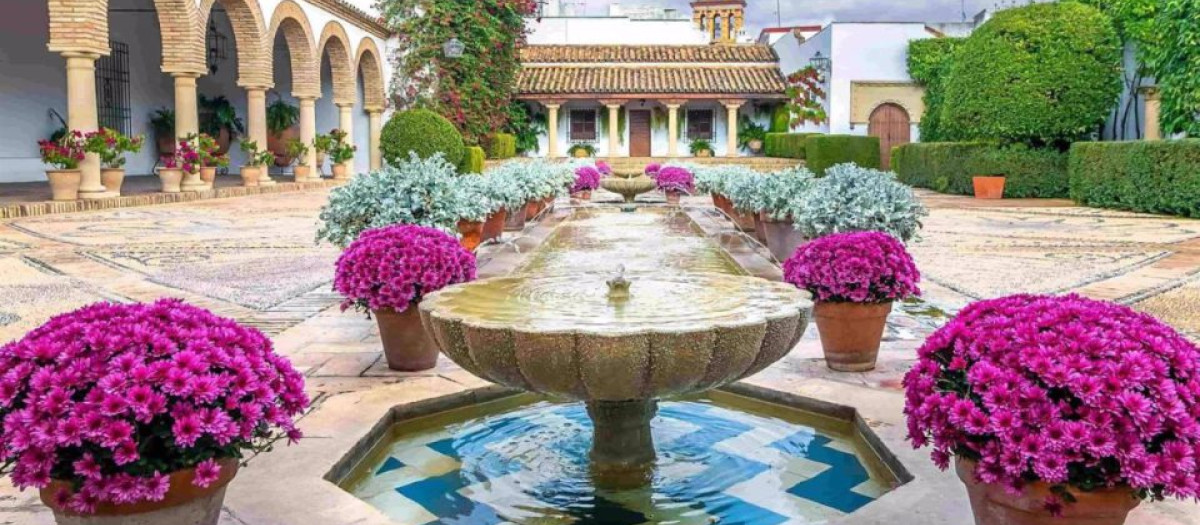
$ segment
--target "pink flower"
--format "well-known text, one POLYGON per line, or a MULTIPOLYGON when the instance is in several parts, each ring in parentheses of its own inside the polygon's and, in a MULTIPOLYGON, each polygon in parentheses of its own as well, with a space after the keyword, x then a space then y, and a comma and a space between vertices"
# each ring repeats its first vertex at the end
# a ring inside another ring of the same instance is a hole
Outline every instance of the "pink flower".
POLYGON ((218 480, 220 476, 221 468, 216 461, 209 459, 198 464, 195 469, 195 474, 192 483, 197 487, 206 488, 218 480))
POLYGON ((474 280, 476 273, 475 255, 463 248, 454 237, 435 229, 412 225, 396 225, 363 232, 343 253, 337 262, 334 289, 345 297, 342 306, 343 310, 353 306, 368 310, 393 309, 400 313, 420 301, 421 297, 450 285, 474 280))
POLYGON ((667 166, 659 169, 654 177, 658 189, 665 192, 676 192, 680 193, 691 194, 695 192, 695 179, 693 174, 688 170, 681 167, 673 166, 667 166))
MULTIPOLYGON (((888 234, 879 232, 858 232, 829 235, 803 244, 784 264, 785 281, 811 292, 818 301, 835 302, 876 303, 895 301, 919 295, 920 274, 903 244, 888 234)), ((953 361, 954 366, 960 370, 964 363, 953 361)))

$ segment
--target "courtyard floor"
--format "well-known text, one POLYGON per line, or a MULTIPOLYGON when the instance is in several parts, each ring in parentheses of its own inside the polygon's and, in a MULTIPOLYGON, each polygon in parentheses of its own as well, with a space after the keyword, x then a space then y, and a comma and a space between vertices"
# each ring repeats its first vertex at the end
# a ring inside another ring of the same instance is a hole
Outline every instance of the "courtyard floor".
MULTIPOLYGON (((329 286, 338 250, 313 244, 317 212, 328 192, 319 190, 0 221, 0 329, 0 343, 16 339, 51 316, 100 300, 143 301, 175 296, 264 330, 307 377, 315 408, 302 422, 309 440, 255 460, 231 487, 224 524, 383 523, 378 516, 332 493, 320 476, 380 417, 372 410, 482 387, 483 383, 444 359, 436 370, 418 374, 391 373, 382 361, 375 323, 352 312, 342 313, 329 286)), ((923 338, 956 309, 974 300, 1018 293, 1073 293, 1120 302, 1158 316, 1196 340, 1200 340, 1200 222, 1076 207, 1065 201, 1005 201, 986 203, 966 198, 921 193, 931 210, 920 240, 910 246, 923 273, 926 302, 903 306, 891 317, 877 371, 858 374, 833 373, 825 368, 814 326, 790 356, 750 381, 754 384, 855 405, 902 459, 921 464, 925 453, 896 449, 902 432, 898 386, 923 338)), ((936 473, 922 462, 910 498, 883 499, 850 523, 964 523, 944 516, 965 517, 965 493, 951 474, 936 473), (897 508, 909 509, 908 517, 894 513, 897 508)), ((18 493, 0 480, 0 524, 49 524, 54 522, 33 492, 18 493)), ((546 224, 513 244, 483 249, 480 262, 483 276, 504 274, 550 228, 546 224)), ((1130 520, 1131 525, 1200 524, 1200 507, 1186 503, 1142 505, 1130 520)), ((704 227, 719 236, 722 226, 702 197, 687 202, 704 227)), ((762 264, 757 272, 767 276, 776 269, 762 264)))

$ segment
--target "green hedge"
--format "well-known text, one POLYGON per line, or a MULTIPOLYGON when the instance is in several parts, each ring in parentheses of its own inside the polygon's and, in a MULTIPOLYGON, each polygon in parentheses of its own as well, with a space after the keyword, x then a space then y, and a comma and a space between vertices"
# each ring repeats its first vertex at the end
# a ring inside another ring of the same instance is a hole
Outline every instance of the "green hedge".
POLYGON ((772 133, 788 133, 791 128, 791 113, 787 105, 781 105, 774 108, 772 112, 771 125, 769 131, 772 133))
POLYGON ((459 172, 464 174, 468 173, 479 174, 483 172, 485 159, 485 153, 483 147, 474 146, 466 147, 466 154, 461 165, 459 167, 459 172))
POLYGON ((1075 143, 1071 149, 1069 170, 1070 196, 1078 203, 1089 206, 1123 209, 1141 212, 1169 214, 1200 218, 1200 138, 1187 140, 1086 143, 1075 143))
POLYGON ((980 143, 914 143, 897 147, 893 154, 893 167, 901 181, 913 186, 932 189, 939 192, 966 195, 973 194, 973 177, 977 175, 1006 175, 1005 198, 1065 198, 1068 194, 1068 154, 1054 149, 1036 149, 1020 146, 1002 146, 980 143))
POLYGON ((486 148, 486 156, 490 159, 509 159, 515 157, 517 153, 516 148, 516 138, 514 135, 505 133, 496 133, 487 137, 484 142, 484 148, 486 148))
POLYGON ((764 153, 767 157, 806 159, 806 140, 813 133, 767 133, 765 140, 764 153))
POLYGON ((462 136, 450 121, 435 112, 425 109, 417 109, 397 113, 387 122, 382 130, 380 149, 384 160, 393 165, 401 161, 408 160, 410 152, 415 152, 422 158, 428 158, 437 153, 443 153, 446 160, 453 166, 460 166, 466 154, 462 136))
POLYGON ((827 168, 843 163, 852 162, 862 167, 878 169, 881 163, 880 150, 880 142, 878 137, 850 135, 831 135, 815 134, 807 137, 806 142, 806 163, 809 169, 818 175, 823 175, 827 168))

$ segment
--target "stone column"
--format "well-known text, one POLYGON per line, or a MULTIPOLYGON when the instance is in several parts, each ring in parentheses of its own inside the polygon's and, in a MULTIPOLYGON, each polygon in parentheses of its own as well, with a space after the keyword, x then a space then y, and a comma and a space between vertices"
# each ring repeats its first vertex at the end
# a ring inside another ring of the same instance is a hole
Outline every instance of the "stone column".
POLYGON ((254 86, 246 88, 247 92, 247 139, 256 143, 261 148, 266 148, 268 140, 268 129, 266 119, 266 87, 254 86))
POLYGON ((732 41, 732 19, 728 11, 721 12, 722 30, 722 41, 727 43, 732 41))
MULTIPOLYGON (((335 103, 338 109, 339 115, 339 129, 346 133, 346 143, 354 145, 353 120, 353 103, 335 103)), ((354 161, 352 157, 351 159, 343 163, 346 167, 348 175, 354 173, 354 161)))
MULTIPOLYGON (((99 129, 95 79, 95 61, 99 58, 99 54, 83 52, 66 52, 62 54, 66 60, 68 109, 67 124, 70 132, 76 130, 86 133, 99 129)), ((79 191, 79 199, 97 199, 112 196, 101 183, 99 155, 88 153, 79 166, 81 173, 81 183, 79 191)))
POLYGON ((679 133, 679 111, 683 104, 683 101, 668 101, 664 102, 668 109, 668 157, 673 158, 679 157, 678 145, 679 133))
POLYGON ((738 110, 745 104, 745 100, 722 100, 721 103, 726 107, 728 115, 727 132, 728 143, 726 156, 732 158, 739 157, 738 144, 738 110))
POLYGON ((320 169, 316 164, 316 152, 312 145, 315 140, 316 132, 315 97, 297 97, 300 111, 299 119, 300 133, 300 140, 306 144, 310 145, 309 153, 307 155, 307 161, 308 165, 313 167, 313 174, 320 174, 320 169))
POLYGON ((561 104, 557 103, 545 103, 548 110, 548 158, 559 158, 558 145, 558 126, 559 118, 558 114, 561 104))
POLYGON ((199 133, 197 89, 196 84, 197 78, 201 75, 194 73, 173 73, 175 97, 175 124, 176 138, 180 139, 199 133))
POLYGON ((1148 87, 1141 90, 1145 98, 1145 107, 1144 140, 1162 140, 1160 117, 1161 107, 1161 95, 1158 87, 1148 87))
POLYGON ((372 171, 381 169, 383 165, 380 146, 381 142, 382 116, 382 109, 373 109, 367 109, 369 122, 369 167, 372 171))
POLYGON ((608 148, 608 157, 613 160, 619 156, 620 136, 619 121, 622 101, 601 101, 607 108, 609 113, 608 132, 608 137, 609 141, 608 148))

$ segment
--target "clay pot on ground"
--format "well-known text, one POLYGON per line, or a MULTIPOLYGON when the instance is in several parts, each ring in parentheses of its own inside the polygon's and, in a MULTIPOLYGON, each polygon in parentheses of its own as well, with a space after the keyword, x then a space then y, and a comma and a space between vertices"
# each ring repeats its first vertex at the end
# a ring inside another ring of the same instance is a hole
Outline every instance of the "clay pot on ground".
POLYGON ((747 147, 752 153, 757 154, 761 152, 764 144, 762 140, 754 139, 747 142, 747 147))
POLYGON ((749 233, 755 231, 755 213, 745 212, 731 207, 731 211, 730 215, 736 227, 743 232, 749 233))
POLYGON ((527 219, 527 210, 528 204, 523 208, 507 214, 504 225, 504 231, 517 232, 524 230, 527 219))
POLYGON ((794 228, 794 224, 790 217, 782 220, 773 217, 768 213, 764 212, 760 214, 761 234, 766 238, 766 244, 774 257, 781 262, 785 261, 793 255, 798 247, 809 240, 794 228))
POLYGON ((269 134, 267 141, 267 149, 275 154, 275 165, 278 167, 285 167, 291 165, 294 160, 287 152, 287 145, 290 140, 299 138, 299 130, 298 126, 293 126, 284 130, 277 134, 269 134))
POLYGON ((483 242, 483 232, 484 222, 461 220, 456 225, 461 236, 460 243, 467 250, 473 252, 483 242))
POLYGON ((673 191, 667 191, 666 194, 666 201, 669 206, 679 206, 681 198, 681 192, 673 191))
POLYGON ((761 217, 762 215, 762 211, 751 214, 753 215, 755 237, 762 246, 767 246, 767 240, 761 217))
POLYGON ((535 219, 540 212, 542 203, 541 201, 529 201, 526 205, 524 214, 526 221, 530 221, 535 219))
POLYGON ((217 171, 217 167, 202 167, 199 172, 199 176, 202 182, 210 189, 214 187, 217 171))
POLYGON ((107 192, 120 195, 126 171, 122 168, 101 168, 101 182, 107 192))
POLYGON ((181 185, 183 178, 183 173, 182 169, 176 168, 158 168, 158 174, 161 184, 161 191, 164 193, 178 193, 182 192, 181 185))
POLYGON ((255 187, 259 186, 263 167, 255 166, 243 166, 240 172, 243 182, 243 186, 248 187, 255 187))
POLYGON ((294 178, 295 182, 307 182, 311 180, 311 167, 303 165, 295 165, 293 169, 294 178))
POLYGON ((181 190, 190 192, 206 190, 207 186, 203 181, 198 170, 195 172, 184 172, 181 184, 181 190))
POLYGON ((77 169, 72 170, 47 170, 46 173, 50 186, 52 194, 52 200, 57 201, 73 201, 78 199, 78 194, 81 183, 81 171, 77 169))
POLYGON ((975 462, 957 458, 955 468, 960 479, 966 486, 976 525, 1121 525, 1125 523, 1127 516, 1140 502, 1129 487, 1096 490, 1091 492, 1070 491, 1078 501, 1064 505, 1062 515, 1057 518, 1044 509, 1044 502, 1052 493, 1048 484, 1041 482, 1029 483, 1020 496, 1013 496, 1002 486, 977 482, 974 474, 975 462))
POLYGON ((1002 199, 1005 185, 1005 176, 973 176, 974 197, 977 199, 1002 199))
POLYGON ((188 469, 174 472, 169 475, 169 489, 161 501, 130 504, 99 504, 94 514, 81 516, 68 511, 55 504, 55 496, 61 490, 71 491, 71 482, 52 480, 50 484, 40 490, 40 497, 43 503, 53 511, 56 523, 60 525, 130 525, 153 524, 190 525, 216 525, 219 520, 227 486, 236 475, 239 467, 237 460, 225 459, 217 461, 221 467, 218 479, 204 489, 193 485, 196 470, 188 469))
POLYGON ((348 177, 348 167, 344 164, 331 164, 331 170, 332 176, 334 180, 346 180, 348 177))
POLYGON ((483 242, 495 239, 499 239, 502 235, 504 231, 508 213, 505 208, 501 207, 490 215, 485 222, 483 228, 483 242))
POLYGON ((828 367, 833 370, 845 372, 861 372, 875 369, 879 349, 887 318, 892 308, 892 302, 882 303, 817 302, 813 310, 828 367))
POLYGON ((414 304, 399 314, 393 309, 375 310, 374 314, 379 328, 384 353, 390 369, 400 371, 421 371, 433 368, 437 362, 439 351, 435 343, 423 327, 418 306, 414 304))

